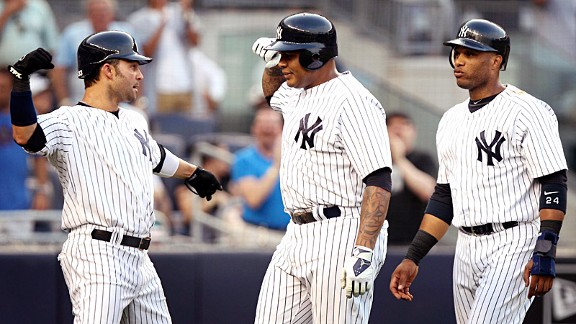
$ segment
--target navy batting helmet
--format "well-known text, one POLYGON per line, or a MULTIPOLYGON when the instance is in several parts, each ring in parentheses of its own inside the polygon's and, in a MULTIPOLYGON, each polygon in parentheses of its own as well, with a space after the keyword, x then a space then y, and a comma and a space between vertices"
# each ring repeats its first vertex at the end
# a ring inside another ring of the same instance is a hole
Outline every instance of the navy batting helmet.
MULTIPOLYGON (((479 51, 488 52, 496 52, 503 57, 501 68, 504 72, 506 68, 510 51, 510 39, 505 30, 500 26, 490 21, 482 19, 471 19, 461 25, 457 38, 443 43, 444 45, 453 47, 457 46, 461 46, 479 51)), ((453 55, 453 49, 450 54, 450 63, 454 68, 453 55)))
POLYGON ((77 54, 78 64, 78 77, 82 79, 94 72, 99 65, 110 59, 121 59, 131 61, 137 61, 140 65, 150 63, 152 59, 138 53, 137 46, 133 37, 128 33, 121 31, 105 31, 90 35, 82 41, 78 48, 77 54))
POLYGON ((284 18, 278 25, 277 30, 276 41, 266 48, 280 52, 285 51, 300 51, 300 64, 305 68, 311 70, 315 70, 320 68, 330 59, 338 55, 337 39, 335 27, 328 19, 318 14, 306 13, 299 13, 284 18))

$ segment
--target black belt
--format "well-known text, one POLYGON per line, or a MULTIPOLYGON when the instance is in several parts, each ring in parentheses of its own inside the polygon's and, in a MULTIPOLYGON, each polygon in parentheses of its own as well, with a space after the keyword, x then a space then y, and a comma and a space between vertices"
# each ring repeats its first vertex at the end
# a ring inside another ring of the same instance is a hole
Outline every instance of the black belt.
MULTIPOLYGON (((146 250, 150 247, 151 238, 149 237, 140 238, 126 235, 123 235, 122 241, 119 243, 122 245, 136 248, 146 250)), ((113 233, 105 230, 94 229, 91 234, 92 238, 98 240, 110 242, 113 233)))
MULTIPOLYGON (((488 235, 496 232, 498 231, 494 229, 494 227, 492 223, 488 223, 486 224, 470 227, 460 227, 460 229, 469 234, 476 235, 488 235)), ((516 221, 511 221, 507 222, 501 223, 501 225, 504 229, 508 229, 519 225, 520 224, 516 221)))
MULTIPOLYGON (((295 213, 291 215, 292 221, 299 225, 310 223, 317 221, 314 217, 312 212, 303 212, 301 213, 295 213)), ((339 206, 333 206, 329 207, 323 208, 323 213, 326 218, 332 218, 341 216, 341 212, 339 206)))

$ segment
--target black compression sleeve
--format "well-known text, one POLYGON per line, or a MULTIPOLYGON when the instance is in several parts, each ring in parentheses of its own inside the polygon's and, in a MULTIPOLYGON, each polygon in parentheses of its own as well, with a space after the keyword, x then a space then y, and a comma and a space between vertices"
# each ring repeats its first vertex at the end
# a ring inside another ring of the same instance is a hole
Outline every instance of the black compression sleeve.
POLYGON ((567 177, 566 170, 562 170, 536 179, 541 183, 540 205, 540 209, 556 209, 565 213, 567 206, 567 177))
POLYGON ((376 170, 364 178, 363 181, 367 186, 376 186, 388 191, 391 192, 392 183, 391 176, 391 169, 387 167, 376 170))
POLYGON ((153 172, 158 173, 161 171, 163 166, 166 155, 165 149, 162 144, 158 144, 161 154, 161 158, 159 163, 153 170, 153 172))
POLYGON ((433 193, 426 208, 425 213, 433 215, 442 220, 450 225, 453 218, 453 206, 451 194, 451 189, 449 184, 436 184, 434 193, 433 193))

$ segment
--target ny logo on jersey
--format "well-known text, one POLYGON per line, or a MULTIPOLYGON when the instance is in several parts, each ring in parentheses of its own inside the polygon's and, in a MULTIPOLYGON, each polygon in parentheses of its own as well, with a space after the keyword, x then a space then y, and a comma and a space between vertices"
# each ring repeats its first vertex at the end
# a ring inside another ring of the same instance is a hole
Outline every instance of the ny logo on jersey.
POLYGON ((307 127, 310 113, 308 113, 300 120, 300 124, 298 132, 295 137, 295 142, 298 142, 300 134, 302 132, 302 142, 300 146, 301 149, 307 149, 306 145, 307 143, 309 148, 314 148, 314 137, 317 132, 323 129, 323 127, 321 124, 322 121, 320 117, 318 117, 315 123, 309 127, 307 127))
POLYGON ((135 137, 139 140, 142 146, 142 154, 145 156, 149 156, 149 160, 152 161, 151 154, 147 153, 152 151, 150 151, 149 140, 146 131, 144 131, 144 135, 140 134, 140 132, 136 129, 134 129, 134 133, 135 137))
POLYGON ((485 152, 487 155, 487 166, 494 166, 493 159, 496 159, 499 163, 502 159, 501 152, 501 147, 502 143, 506 140, 502 135, 501 131, 496 131, 494 138, 490 144, 487 143, 485 135, 485 131, 480 132, 480 140, 477 136, 475 140, 478 148, 478 156, 477 160, 481 162, 483 161, 483 156, 482 152, 485 152))

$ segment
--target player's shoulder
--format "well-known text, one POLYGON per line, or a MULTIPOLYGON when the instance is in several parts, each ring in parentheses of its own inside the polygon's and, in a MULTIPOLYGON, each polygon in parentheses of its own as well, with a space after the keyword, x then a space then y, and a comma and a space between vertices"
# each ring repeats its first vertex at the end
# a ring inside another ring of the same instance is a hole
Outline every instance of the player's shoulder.
POLYGON ((334 84, 334 89, 329 90, 334 94, 341 94, 343 97, 343 99, 352 99, 352 101, 347 101, 350 103, 354 103, 355 108, 359 102, 369 103, 369 106, 374 106, 382 109, 382 106, 376 98, 357 78, 353 76, 351 72, 347 71, 342 73, 339 77, 333 80, 334 84))
POLYGON ((135 106, 134 106, 126 104, 120 106, 120 110, 123 115, 124 113, 126 117, 130 120, 134 122, 141 123, 148 123, 148 118, 145 111, 135 106))
POLYGON ((508 84, 506 87, 505 91, 502 92, 502 98, 507 101, 506 105, 512 109, 518 109, 520 113, 522 112, 526 112, 530 114, 536 114, 538 115, 543 114, 554 115, 554 112, 550 105, 544 101, 515 86, 508 84))

